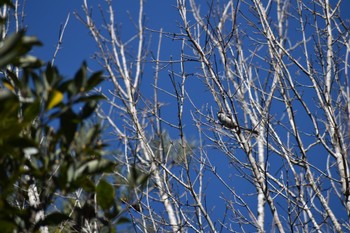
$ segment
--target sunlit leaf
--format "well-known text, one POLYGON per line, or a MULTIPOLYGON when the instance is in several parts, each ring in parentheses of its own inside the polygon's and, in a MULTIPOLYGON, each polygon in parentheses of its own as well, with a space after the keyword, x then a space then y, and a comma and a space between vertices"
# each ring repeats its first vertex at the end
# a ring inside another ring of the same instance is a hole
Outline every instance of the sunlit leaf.
POLYGON ((14 64, 19 66, 23 68, 29 68, 27 67, 36 68, 41 67, 44 63, 39 59, 35 57, 30 55, 26 55, 26 56, 19 57, 14 63, 14 64))
POLYGON ((10 79, 13 84, 15 88, 20 89, 22 88, 22 84, 19 80, 16 74, 10 70, 6 70, 7 78, 10 79))
POLYGON ((37 46, 41 46, 43 44, 36 38, 38 37, 32 36, 24 36, 22 39, 22 43, 29 49, 25 52, 28 52, 31 47, 35 45, 37 46))
POLYGON ((36 37, 33 37, 25 36, 25 32, 26 31, 22 30, 20 31, 15 33, 7 37, 5 40, 0 43, 0 67, 2 67, 11 63, 18 61, 19 56, 21 56, 27 53, 33 46, 37 46, 42 44, 41 43, 36 37))
POLYGON ((68 167, 67 172, 67 174, 66 178, 67 182, 72 182, 74 178, 75 174, 74 175, 75 171, 74 164, 72 164, 68 167))
POLYGON ((12 61, 18 56, 18 51, 20 48, 20 41, 24 34, 24 31, 20 31, 20 32, 12 34, 13 35, 8 36, 5 40, 0 43, 0 67, 2 67, 9 64, 12 61))
POLYGON ((48 102, 47 105, 47 109, 49 110, 56 106, 57 105, 61 102, 64 96, 63 93, 57 90, 51 90, 49 96, 48 102))
POLYGON ((4 84, 2 85, 8 89, 8 90, 12 91, 16 90, 15 89, 11 83, 6 80, 3 80, 2 84, 4 84))
POLYGON ((74 179, 76 179, 81 176, 83 175, 96 174, 94 173, 105 172, 112 172, 115 165, 112 161, 104 159, 96 159, 87 162, 80 166, 76 171, 74 175, 74 179))

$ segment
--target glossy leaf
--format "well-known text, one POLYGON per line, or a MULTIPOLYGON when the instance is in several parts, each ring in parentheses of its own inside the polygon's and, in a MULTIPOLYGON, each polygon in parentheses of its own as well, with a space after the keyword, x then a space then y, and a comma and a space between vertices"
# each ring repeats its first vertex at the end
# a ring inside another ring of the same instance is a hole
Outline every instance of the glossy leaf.
POLYGON ((18 56, 18 51, 20 48, 20 41, 23 36, 24 36, 24 32, 23 31, 19 31, 21 32, 15 33, 6 38, 0 45, 0 67, 2 67, 9 64, 11 62, 18 56))
POLYGON ((39 230, 40 226, 57 226, 66 221, 73 222, 73 226, 82 226, 80 220, 95 218, 98 223, 106 229, 113 230, 114 226, 108 221, 109 217, 116 218, 122 212, 122 206, 118 205, 115 193, 117 189, 111 185, 109 181, 103 180, 96 186, 95 181, 103 174, 113 172, 116 166, 114 162, 103 158, 105 145, 100 141, 101 135, 101 128, 98 124, 92 125, 84 120, 91 116, 102 97, 101 95, 88 92, 103 81, 102 72, 93 73, 88 79, 87 66, 84 62, 72 80, 63 79, 57 68, 50 64, 41 72, 35 69, 43 64, 40 60, 27 54, 33 46, 41 44, 35 37, 25 36, 24 30, 13 34, 0 42, 0 68, 10 65, 20 70, 18 78, 16 72, 2 70, 5 77, 0 81, 5 88, 0 90, 0 150, 2 155, 0 159, 0 220, 1 232, 30 232, 39 230), (58 208, 59 212, 47 213, 44 219, 36 223, 33 218, 35 209, 28 207, 26 191, 33 180, 40 193, 40 209, 51 210, 53 205, 58 208), (69 200, 61 200, 61 196, 69 196, 78 190, 82 190, 82 201, 85 205, 81 208, 72 205, 69 200), (96 210, 93 198, 96 194, 98 205, 96 210), (12 200, 16 200, 16 205, 11 205, 12 200), (62 202, 62 206, 55 203, 62 202))
POLYGON ((0 67, 3 67, 11 63, 16 62, 19 66, 18 62, 19 62, 18 58, 23 55, 27 53, 34 46, 42 45, 40 44, 42 43, 35 38, 36 37, 31 37, 25 36, 24 30, 15 33, 6 38, 0 45, 0 67))
POLYGON ((30 67, 33 68, 37 68, 41 67, 44 63, 39 59, 35 57, 30 55, 28 55, 20 57, 14 61, 14 64, 20 66, 18 67, 26 68, 30 67))

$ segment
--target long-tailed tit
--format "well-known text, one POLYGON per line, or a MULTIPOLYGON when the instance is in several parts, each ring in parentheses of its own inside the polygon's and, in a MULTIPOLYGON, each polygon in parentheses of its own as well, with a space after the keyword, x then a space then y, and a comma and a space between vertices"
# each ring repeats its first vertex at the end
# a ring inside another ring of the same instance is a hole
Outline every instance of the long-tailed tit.
POLYGON ((217 116, 221 124, 228 128, 233 129, 237 127, 237 125, 235 124, 230 116, 220 111, 221 112, 218 112, 217 116))
POLYGON ((238 127, 234 122, 230 116, 220 111, 217 115, 218 119, 222 125, 223 125, 228 128, 233 129, 242 129, 246 131, 248 131, 255 134, 259 134, 258 133, 256 130, 250 129, 245 128, 240 126, 238 127))

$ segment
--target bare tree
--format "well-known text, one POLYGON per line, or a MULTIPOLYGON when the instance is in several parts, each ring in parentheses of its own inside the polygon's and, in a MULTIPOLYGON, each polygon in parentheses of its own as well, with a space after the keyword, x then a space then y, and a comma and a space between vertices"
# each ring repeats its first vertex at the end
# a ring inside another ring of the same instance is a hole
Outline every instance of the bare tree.
POLYGON ((296 0, 284 1, 236 0, 199 2, 194 0, 176 0, 179 17, 179 32, 145 28, 143 7, 144 1, 140 0, 134 35, 123 41, 118 29, 112 1, 106 1, 106 11, 102 11, 103 24, 97 23, 91 15, 88 1, 84 0, 84 16, 76 15, 89 30, 98 47, 96 59, 109 76, 110 89, 102 91, 108 99, 108 106, 100 106, 98 114, 115 136, 113 140, 124 148, 115 158, 125 166, 125 173, 117 175, 125 179, 132 173, 130 166, 136 164, 152 178, 146 187, 136 186, 124 203, 133 207, 130 212, 135 228, 143 232, 166 231, 180 232, 255 231, 262 232, 276 228, 280 232, 344 231, 350 229, 348 218, 350 212, 349 163, 349 131, 350 121, 348 57, 350 51, 349 24, 342 17, 342 1, 332 2, 328 0, 306 1, 296 0), (147 67, 153 70, 153 97, 148 98, 142 91, 142 77, 147 67), (207 189, 221 186, 220 200, 225 206, 220 214, 213 209, 217 204, 207 199, 207 189), (175 45, 181 50, 180 56, 161 61, 161 52, 165 43, 175 45), (198 132, 196 150, 190 145, 185 136, 191 134, 191 126, 195 126, 198 132), (175 117, 163 114, 166 110, 164 103, 176 105, 175 117), (159 75, 165 73, 170 78, 166 81, 159 75), (221 164, 223 156, 228 162, 225 167, 221 164), (204 93, 205 98, 196 98, 199 92, 204 93), (172 84, 164 89, 160 83, 172 84), (150 40, 150 35, 158 35, 156 39, 150 40), (226 168, 218 170, 217 166, 226 168))

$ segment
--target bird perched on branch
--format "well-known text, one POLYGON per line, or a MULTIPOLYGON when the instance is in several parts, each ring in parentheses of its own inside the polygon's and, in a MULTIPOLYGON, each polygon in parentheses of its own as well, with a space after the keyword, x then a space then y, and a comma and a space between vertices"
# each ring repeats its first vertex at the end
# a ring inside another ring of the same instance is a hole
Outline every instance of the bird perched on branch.
POLYGON ((258 133, 256 130, 250 129, 245 128, 237 125, 238 124, 235 124, 230 115, 227 114, 221 111, 219 111, 217 115, 218 119, 219 120, 221 124, 230 129, 234 129, 239 130, 237 129, 242 129, 246 131, 248 131, 255 134, 259 134, 258 133))
POLYGON ((218 112, 217 116, 221 124, 228 128, 233 129, 235 129, 237 126, 233 121, 231 117, 231 116, 228 115, 220 111, 221 112, 218 112))

